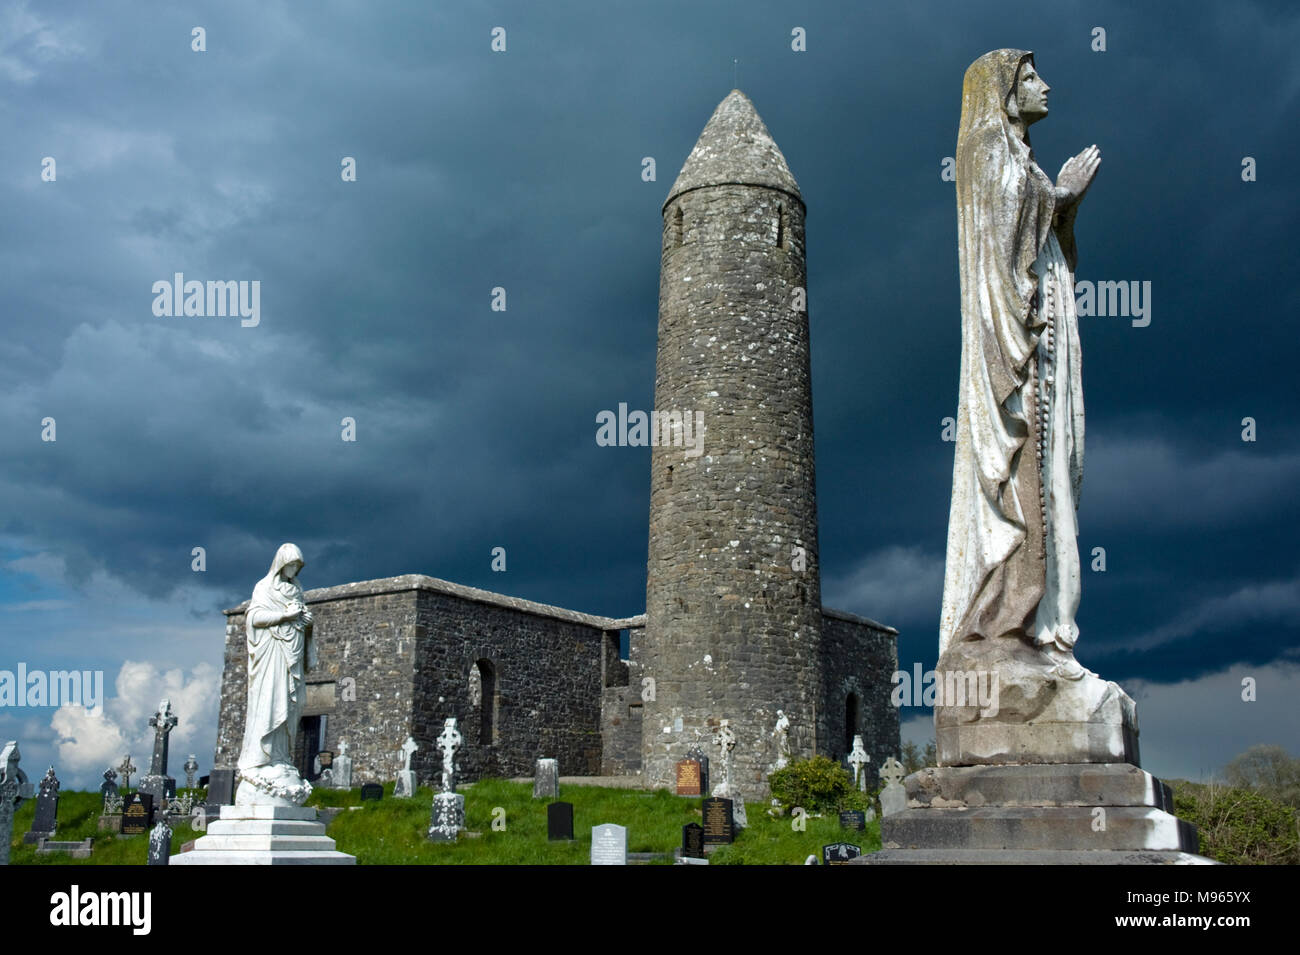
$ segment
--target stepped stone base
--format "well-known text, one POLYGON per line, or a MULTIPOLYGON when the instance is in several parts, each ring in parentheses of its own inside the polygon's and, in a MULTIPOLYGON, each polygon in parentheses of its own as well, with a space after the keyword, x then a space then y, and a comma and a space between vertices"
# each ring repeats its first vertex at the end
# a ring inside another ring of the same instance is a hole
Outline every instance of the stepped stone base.
POLYGON ((862 864, 1213 864, 1199 855, 1196 829, 1171 814, 1172 794, 1168 787, 1149 774, 1130 764, 1080 763, 952 767, 923 769, 904 780, 909 808, 881 819, 883 851, 862 858, 862 864))
POLYGON ((222 806, 220 818, 209 822, 205 836, 195 840, 193 850, 170 856, 169 865, 318 865, 322 864, 351 865, 356 863, 355 857, 336 850, 334 840, 325 835, 325 825, 317 821, 317 811, 313 808, 274 806, 222 806))

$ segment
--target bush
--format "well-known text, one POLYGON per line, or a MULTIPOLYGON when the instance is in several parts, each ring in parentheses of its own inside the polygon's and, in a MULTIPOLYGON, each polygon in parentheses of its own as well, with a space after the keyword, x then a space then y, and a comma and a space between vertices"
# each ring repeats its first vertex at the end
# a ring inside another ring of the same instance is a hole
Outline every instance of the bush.
POLYGON ((1300 821, 1289 806, 1249 789, 1206 784, 1178 783, 1175 789, 1175 810, 1178 817, 1197 826, 1201 854, 1225 864, 1300 864, 1300 821))
POLYGON ((810 813, 864 810, 871 804, 866 794, 854 790, 852 776, 835 761, 825 756, 817 756, 807 760, 794 762, 768 776, 772 795, 786 811, 800 806, 810 813))

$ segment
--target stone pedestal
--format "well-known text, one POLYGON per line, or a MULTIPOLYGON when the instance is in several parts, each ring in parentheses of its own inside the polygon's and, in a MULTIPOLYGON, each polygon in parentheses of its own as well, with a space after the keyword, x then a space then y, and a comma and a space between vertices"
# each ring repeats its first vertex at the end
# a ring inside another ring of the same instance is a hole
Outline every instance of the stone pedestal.
POLYGON ((428 838, 434 841, 445 842, 455 842, 458 834, 464 827, 464 796, 456 793, 443 792, 435 795, 433 801, 431 825, 428 831, 428 838))
POLYGON ((170 865, 217 865, 240 864, 263 865, 351 865, 356 863, 355 857, 336 850, 334 840, 325 835, 325 825, 317 821, 317 811, 313 807, 253 806, 222 806, 220 819, 209 821, 205 835, 194 842, 194 850, 170 856, 170 865))
POLYGON ((883 851, 862 858, 862 864, 1214 864, 1199 855, 1195 828, 1172 815, 1172 793, 1166 785, 1134 765, 1121 763, 1043 764, 928 768, 906 778, 907 810, 881 819, 883 851))
POLYGON ((417 785, 416 780, 416 773, 412 770, 399 770, 394 789, 394 798, 412 798, 415 794, 417 785))

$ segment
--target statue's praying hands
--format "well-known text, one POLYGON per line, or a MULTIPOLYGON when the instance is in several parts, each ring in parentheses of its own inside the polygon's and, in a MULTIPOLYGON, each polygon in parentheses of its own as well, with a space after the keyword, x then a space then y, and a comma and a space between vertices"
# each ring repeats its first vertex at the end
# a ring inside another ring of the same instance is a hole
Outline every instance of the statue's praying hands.
POLYGON ((1063 210, 1076 205, 1083 197, 1096 175, 1101 160, 1099 148, 1095 144, 1088 147, 1064 163, 1058 175, 1055 191, 1058 210, 1063 210))

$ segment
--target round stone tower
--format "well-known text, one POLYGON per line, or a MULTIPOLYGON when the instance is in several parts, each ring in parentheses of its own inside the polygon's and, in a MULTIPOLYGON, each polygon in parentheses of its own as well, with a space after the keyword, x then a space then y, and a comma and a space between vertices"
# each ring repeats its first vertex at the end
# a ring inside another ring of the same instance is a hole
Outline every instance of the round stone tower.
POLYGON ((732 776, 745 799, 767 798, 767 774, 780 753, 773 731, 781 709, 789 720, 791 758, 809 758, 817 748, 821 616, 804 238, 805 206, 784 158, 747 96, 735 89, 717 107, 673 185, 664 206, 654 415, 660 425, 652 463, 646 626, 635 652, 643 679, 643 772, 649 786, 673 786, 675 762, 696 747, 710 757, 710 786, 723 780, 722 752, 712 741, 723 718, 736 735, 732 776))

